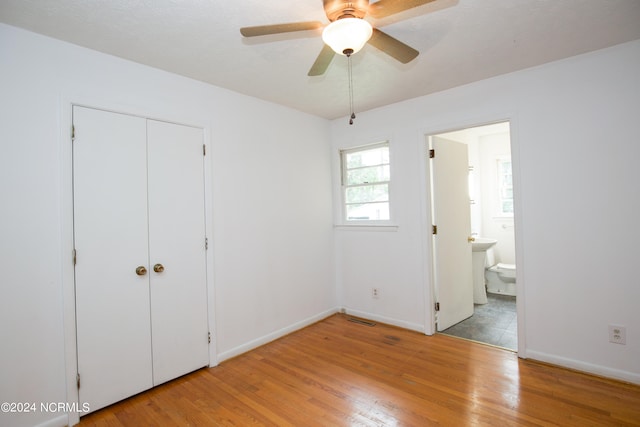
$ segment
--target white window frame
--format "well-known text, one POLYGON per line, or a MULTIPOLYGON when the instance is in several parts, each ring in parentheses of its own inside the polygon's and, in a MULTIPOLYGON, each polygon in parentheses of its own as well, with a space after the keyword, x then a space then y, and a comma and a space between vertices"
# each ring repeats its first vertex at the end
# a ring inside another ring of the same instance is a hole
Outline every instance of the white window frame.
POLYGON ((513 207, 513 165, 511 157, 504 157, 499 157, 496 159, 497 179, 497 186, 498 190, 497 199, 497 217, 513 217, 513 212, 505 212, 503 209, 503 202, 510 200, 513 207), (502 163, 511 163, 511 184, 507 185, 504 181, 504 175, 502 171, 502 163), (503 197, 503 193, 504 189, 510 187, 511 192, 512 196, 510 199, 503 197))
POLYGON ((355 226, 362 225, 390 225, 392 218, 391 187, 391 157, 389 141, 381 142, 340 150, 341 191, 341 223, 344 225, 351 225, 355 226), (389 169, 389 179, 385 181, 377 181, 372 184, 387 184, 388 201, 380 203, 387 203, 389 211, 389 219, 349 219, 347 216, 347 199, 346 197, 348 189, 357 187, 364 184, 347 185, 347 175, 349 171, 357 168, 347 168, 346 159, 348 154, 379 148, 386 147, 389 151, 389 158, 388 163, 381 163, 378 165, 370 165, 366 167, 377 166, 387 166, 389 169))

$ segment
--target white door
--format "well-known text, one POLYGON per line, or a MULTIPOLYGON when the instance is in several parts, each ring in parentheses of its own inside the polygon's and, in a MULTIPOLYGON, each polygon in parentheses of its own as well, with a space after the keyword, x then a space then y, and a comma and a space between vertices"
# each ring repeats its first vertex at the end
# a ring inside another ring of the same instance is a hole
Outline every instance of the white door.
POLYGON ((472 251, 471 244, 468 240, 471 232, 468 184, 468 153, 466 144, 432 137, 432 148, 436 151, 431 163, 432 177, 432 203, 434 224, 437 225, 437 234, 433 236, 434 246, 434 270, 436 297, 440 309, 437 313, 437 331, 441 331, 473 315, 472 251))
POLYGON ((205 230, 203 131, 197 128, 150 120, 147 123, 148 134, 149 212, 149 233, 151 316, 153 336, 153 368, 154 386, 207 365, 209 360, 208 341, 205 230), (155 265, 161 265, 164 271, 158 272, 154 271, 155 265))
POLYGON ((146 124, 144 119, 75 106, 73 113, 75 136, 73 144, 74 204, 74 234, 77 262, 75 270, 78 372, 82 375, 78 401, 89 403, 91 410, 96 410, 153 386, 149 292, 149 276, 135 274, 138 266, 148 269, 148 253, 146 143, 146 124))

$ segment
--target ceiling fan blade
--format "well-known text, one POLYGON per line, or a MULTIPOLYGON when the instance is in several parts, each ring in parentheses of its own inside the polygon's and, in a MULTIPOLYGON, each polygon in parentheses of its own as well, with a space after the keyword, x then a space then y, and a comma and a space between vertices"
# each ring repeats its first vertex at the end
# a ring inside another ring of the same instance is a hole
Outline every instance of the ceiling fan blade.
POLYGON ((307 21, 305 22, 287 23, 281 24, 245 27, 240 29, 241 34, 246 37, 251 37, 275 34, 300 31, 313 30, 324 27, 322 23, 318 21, 307 21))
POLYGON ((404 64, 408 63, 419 55, 419 51, 418 51, 378 29, 374 28, 373 30, 373 34, 368 43, 386 53, 400 62, 404 64))
POLYGON ((379 0, 378 2, 370 4, 368 14, 376 18, 382 18, 416 7, 435 1, 436 0, 379 0))
POLYGON ((332 60, 335 55, 335 53, 326 43, 308 73, 308 76, 318 76, 324 74, 332 60))

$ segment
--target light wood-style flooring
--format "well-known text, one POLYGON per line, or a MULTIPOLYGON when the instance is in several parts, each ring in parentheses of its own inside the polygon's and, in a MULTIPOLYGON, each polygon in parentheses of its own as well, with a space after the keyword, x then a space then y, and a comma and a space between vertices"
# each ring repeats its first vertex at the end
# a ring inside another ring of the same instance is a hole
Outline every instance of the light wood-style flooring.
POLYGON ((349 321, 347 316, 338 314, 212 368, 200 370, 81 418, 80 426, 413 426, 636 426, 640 426, 640 386, 632 385, 520 359, 512 352, 444 335, 431 336, 381 324, 371 327, 349 321))

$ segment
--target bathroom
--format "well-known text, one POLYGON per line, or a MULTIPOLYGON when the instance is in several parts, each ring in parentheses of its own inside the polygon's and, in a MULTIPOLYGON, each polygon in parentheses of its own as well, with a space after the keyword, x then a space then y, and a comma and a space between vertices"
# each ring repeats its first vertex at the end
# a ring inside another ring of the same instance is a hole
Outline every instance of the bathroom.
POLYGON ((468 146, 470 215, 472 238, 479 242, 483 240, 489 242, 487 252, 477 251, 480 245, 472 243, 474 247, 472 255, 476 262, 474 292, 474 314, 469 318, 443 331, 443 333, 477 341, 513 350, 517 350, 517 334, 515 268, 515 242, 513 210, 514 212, 511 160, 510 131, 508 122, 504 122, 437 135, 445 139, 464 143, 468 146), (478 259, 482 267, 477 267, 478 259))

